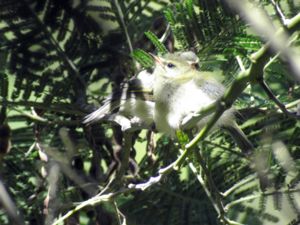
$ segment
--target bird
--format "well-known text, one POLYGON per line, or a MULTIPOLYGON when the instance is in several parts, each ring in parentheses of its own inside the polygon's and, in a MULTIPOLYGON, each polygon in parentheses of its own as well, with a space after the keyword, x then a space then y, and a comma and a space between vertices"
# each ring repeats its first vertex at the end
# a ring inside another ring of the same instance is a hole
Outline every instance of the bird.
MULTIPOLYGON (((191 66, 187 60, 182 60, 182 58, 175 54, 169 53, 159 57, 153 54, 155 62, 153 92, 155 104, 154 109, 154 121, 157 130, 172 137, 176 136, 176 131, 180 130, 182 121, 185 117, 193 113, 199 112, 204 108, 215 102, 222 97, 225 91, 225 86, 218 80, 213 72, 209 71, 200 71, 191 66)), ((253 146, 244 133, 238 126, 235 120, 235 116, 236 110, 232 107, 225 111, 216 123, 214 128, 221 127, 228 131, 240 147, 243 152, 248 153, 252 151, 253 146)), ((195 126, 200 130, 208 121, 212 115, 210 115, 201 119, 195 126)))
MULTIPOLYGON (((153 126, 154 120, 154 114, 155 102, 153 96, 154 75, 147 70, 143 70, 136 74, 133 78, 122 84, 120 88, 116 90, 106 98, 101 106, 97 109, 84 117, 83 122, 85 124, 91 124, 103 120, 110 120, 111 118, 115 119, 117 115, 122 116, 144 127, 149 128, 153 126)), ((197 68, 199 60, 198 56, 194 52, 190 51, 179 51, 171 54, 174 55, 187 63, 190 67, 197 68)))

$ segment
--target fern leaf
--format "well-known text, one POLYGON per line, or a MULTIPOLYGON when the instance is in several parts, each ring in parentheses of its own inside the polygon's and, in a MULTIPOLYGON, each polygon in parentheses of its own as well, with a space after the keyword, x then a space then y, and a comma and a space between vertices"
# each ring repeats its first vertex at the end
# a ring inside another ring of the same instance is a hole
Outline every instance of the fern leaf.
POLYGON ((183 24, 177 21, 177 19, 174 14, 174 12, 170 9, 169 8, 165 10, 164 13, 166 19, 169 23, 173 32, 173 33, 178 45, 178 48, 183 49, 187 49, 189 45, 188 44, 188 40, 187 42, 186 36, 183 29, 183 24))
POLYGON ((145 68, 149 68, 153 66, 153 60, 151 56, 147 53, 144 51, 140 49, 137 49, 133 51, 131 55, 132 55, 133 58, 137 61, 145 68))
POLYGON ((165 46, 161 43, 156 35, 150 31, 146 31, 148 32, 145 32, 146 37, 151 41, 156 48, 158 52, 164 54, 168 52, 168 51, 165 46))

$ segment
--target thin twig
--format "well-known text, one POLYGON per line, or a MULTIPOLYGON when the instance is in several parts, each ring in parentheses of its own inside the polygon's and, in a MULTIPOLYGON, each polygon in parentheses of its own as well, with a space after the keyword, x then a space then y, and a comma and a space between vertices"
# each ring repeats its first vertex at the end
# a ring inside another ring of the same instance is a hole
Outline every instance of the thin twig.
POLYGON ((9 195, 9 194, 6 189, 3 182, 0 179, 0 201, 2 209, 4 209, 8 215, 9 219, 10 217, 10 222, 17 225, 25 225, 24 220, 22 216, 18 210, 15 204, 9 195))
POLYGON ((105 189, 106 191, 101 191, 100 193, 93 197, 85 201, 78 204, 74 209, 70 210, 64 215, 57 220, 51 225, 57 225, 65 220, 77 212, 88 206, 94 206, 103 202, 106 202, 113 201, 115 197, 116 197, 122 194, 128 194, 135 191, 144 191, 145 189, 150 187, 158 183, 161 179, 162 178, 173 170, 173 164, 170 165, 160 170, 160 174, 159 176, 155 177, 150 177, 148 181, 144 183, 136 184, 132 184, 128 185, 128 188, 122 188, 117 191, 105 194, 108 189, 110 185, 108 185, 105 189), (157 177, 161 178, 160 179, 156 179, 157 177))
MULTIPOLYGON (((280 56, 281 52, 279 52, 274 56, 269 60, 269 61, 264 67, 264 71, 280 56)), ((294 42, 299 38, 299 34, 298 34, 294 35, 294 36, 291 40, 290 39, 287 45, 289 46, 293 44, 293 42, 294 42)))
POLYGON ((115 179, 119 182, 123 179, 123 177, 128 169, 130 153, 132 145, 132 133, 130 132, 124 132, 124 142, 122 152, 120 169, 118 171, 115 179))
MULTIPOLYGON (((215 201, 215 200, 211 194, 213 192, 208 189, 210 188, 208 188, 206 183, 201 175, 201 171, 198 172, 196 168, 193 164, 194 163, 190 162, 188 164, 190 168, 197 178, 205 192, 209 200, 210 200, 218 215, 220 215, 220 211, 221 211, 218 206, 218 205, 215 201)), ((203 168, 202 166, 201 164, 201 168, 203 168)))
POLYGON ((226 217, 226 211, 223 205, 221 196, 215 185, 205 164, 199 152, 196 152, 198 156, 196 156, 200 162, 201 167, 208 182, 208 186, 201 175, 201 171, 198 172, 195 166, 190 161, 189 166, 192 171, 196 176, 201 185, 216 211, 220 220, 220 222, 227 224, 234 225, 241 225, 241 224, 235 221, 233 221, 226 217))
POLYGON ((217 121, 221 116, 226 109, 225 104, 222 103, 222 101, 218 101, 215 103, 211 105, 214 106, 217 108, 216 112, 215 112, 212 117, 208 122, 200 131, 197 136, 188 143, 183 150, 183 152, 180 156, 176 161, 174 165, 175 169, 178 169, 183 163, 188 155, 191 151, 191 150, 195 148, 198 142, 204 139, 217 121))
POLYGON ((255 194, 243 197, 236 200, 232 201, 225 206, 225 210, 229 210, 232 207, 243 202, 244 202, 259 198, 263 196, 268 196, 278 194, 287 194, 296 193, 294 192, 300 193, 300 189, 299 188, 297 189, 292 189, 278 190, 266 192, 262 192, 255 194))
POLYGON ((282 112, 288 116, 296 119, 300 119, 300 115, 297 114, 297 112, 291 112, 288 110, 287 109, 285 105, 278 100, 264 80, 260 79, 258 82, 270 99, 279 107, 282 112))
POLYGON ((247 177, 248 178, 243 179, 239 182, 235 184, 226 191, 222 193, 221 192, 222 196, 226 197, 228 196, 240 187, 253 180, 258 176, 255 175, 251 175, 247 177))
MULTIPOLYGON (((110 200, 114 198, 113 197, 120 194, 119 192, 111 193, 99 196, 100 195, 97 195, 77 205, 74 209, 70 210, 64 215, 55 221, 52 225, 57 225, 61 223, 65 220, 71 216, 75 213, 84 208, 88 206, 95 206, 95 205, 100 203, 103 202, 112 201, 110 200)), ((123 190, 120 192, 125 193, 127 192, 123 190)))
POLYGON ((121 24, 120 24, 125 34, 128 46, 131 53, 133 52, 133 49, 131 41, 127 28, 126 24, 124 20, 124 16, 121 8, 119 4, 118 0, 114 0, 114 4, 117 10, 118 16, 119 19, 121 24))
POLYGON ((240 56, 238 55, 237 54, 236 58, 240 68, 243 73, 245 70, 245 68, 240 56))
POLYGON ((276 14, 280 20, 283 26, 285 27, 288 23, 288 18, 287 20, 281 9, 279 5, 280 4, 274 1, 276 0, 270 0, 275 10, 276 14))
POLYGON ((32 120, 38 122, 45 123, 49 123, 49 121, 47 119, 43 118, 40 116, 36 114, 33 114, 25 112, 24 110, 18 109, 14 107, 13 106, 13 110, 14 110, 21 114, 21 115, 31 119, 32 120))
POLYGON ((70 105, 69 103, 51 103, 50 105, 46 103, 41 102, 25 101, 14 101, 4 100, 4 99, 0 97, 0 105, 6 104, 8 106, 17 106, 32 107, 44 110, 49 112, 50 111, 54 112, 67 113, 74 115, 77 115, 82 116, 86 114, 79 110, 78 111, 78 107, 70 105))
POLYGON ((264 67, 264 71, 272 64, 276 61, 275 60, 279 58, 280 54, 281 53, 277 53, 274 57, 272 57, 269 61, 264 67))
POLYGON ((120 211, 117 205, 116 201, 113 201, 113 203, 117 216, 118 220, 118 224, 121 225, 126 225, 127 223, 125 215, 120 211))
POLYGON ((168 24, 165 31, 159 40, 161 43, 164 43, 167 39, 171 31, 171 28, 169 24, 168 24))

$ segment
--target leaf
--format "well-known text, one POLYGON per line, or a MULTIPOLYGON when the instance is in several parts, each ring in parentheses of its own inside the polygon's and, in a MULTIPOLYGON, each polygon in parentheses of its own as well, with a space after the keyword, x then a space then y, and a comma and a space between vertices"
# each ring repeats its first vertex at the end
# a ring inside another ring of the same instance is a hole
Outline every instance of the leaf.
POLYGON ((133 58, 139 62, 144 68, 149 68, 153 66, 154 62, 152 57, 147 53, 141 49, 136 49, 131 53, 133 54, 131 54, 133 58))
POLYGON ((159 53, 164 54, 168 52, 168 51, 165 46, 161 43, 156 35, 150 31, 146 31, 148 32, 145 32, 145 34, 149 40, 153 43, 159 53))

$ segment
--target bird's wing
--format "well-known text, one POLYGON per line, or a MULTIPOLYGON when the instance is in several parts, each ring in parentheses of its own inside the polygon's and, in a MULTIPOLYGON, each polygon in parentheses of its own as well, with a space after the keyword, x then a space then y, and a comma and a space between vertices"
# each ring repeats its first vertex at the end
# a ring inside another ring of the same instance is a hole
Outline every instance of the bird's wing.
POLYGON ((141 99, 147 101, 153 101, 153 90, 151 86, 143 84, 141 80, 138 78, 134 78, 125 83, 122 84, 120 90, 115 91, 107 97, 103 103, 103 105, 93 112, 84 117, 83 122, 85 124, 90 124, 104 119, 108 116, 109 116, 116 110, 120 107, 128 100, 132 98, 136 99, 141 99))
POLYGON ((213 98, 217 98, 224 94, 225 89, 224 85, 218 80, 220 79, 216 79, 214 72, 206 72, 200 71, 202 72, 198 72, 198 75, 194 77, 194 82, 196 82, 197 86, 198 86, 206 93, 213 98))
POLYGON ((105 119, 105 117, 109 115, 116 109, 121 105, 117 103, 121 101, 113 101, 113 100, 110 95, 104 102, 104 104, 96 110, 89 114, 84 117, 83 122, 85 124, 90 124, 96 122, 100 120, 105 119))

